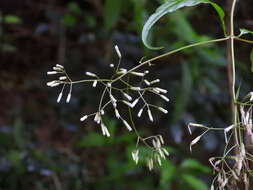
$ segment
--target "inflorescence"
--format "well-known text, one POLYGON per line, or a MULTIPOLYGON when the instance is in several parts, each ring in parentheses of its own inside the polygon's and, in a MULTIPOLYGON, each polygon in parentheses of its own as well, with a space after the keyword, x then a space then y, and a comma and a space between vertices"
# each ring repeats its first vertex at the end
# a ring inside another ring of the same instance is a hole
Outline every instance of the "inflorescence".
POLYGON ((244 97, 242 102, 236 102, 236 110, 239 116, 233 124, 224 128, 216 128, 208 127, 202 124, 190 123, 188 126, 189 133, 192 134, 192 128, 199 128, 205 131, 202 134, 196 137, 190 144, 190 150, 192 149, 191 147, 196 144, 200 141, 201 137, 211 130, 219 130, 224 132, 225 148, 223 156, 219 157, 213 157, 209 159, 209 161, 213 168, 216 175, 212 183, 211 189, 214 189, 214 183, 218 183, 217 184, 221 190, 229 189, 233 189, 233 185, 238 184, 244 184, 245 187, 249 187, 250 182, 249 178, 253 172, 249 166, 253 164, 253 155, 251 151, 252 147, 253 139, 253 131, 252 133, 253 125, 253 92, 251 92, 246 96, 244 97), (239 139, 238 136, 242 136, 239 139))
MULTIPOLYGON (((89 118, 93 118, 94 122, 99 125, 104 136, 110 137, 110 133, 103 119, 103 115, 111 108, 113 109, 117 120, 121 121, 128 131, 136 130, 133 123, 128 122, 124 115, 120 112, 119 105, 121 104, 126 106, 131 110, 138 105, 139 109, 137 116, 140 117, 146 112, 149 119, 152 123, 154 121, 153 114, 152 115, 153 110, 157 110, 167 115, 168 110, 150 103, 149 104, 144 95, 148 94, 155 95, 168 103, 169 99, 165 95, 168 91, 154 85, 160 83, 160 79, 148 80, 146 77, 149 73, 148 69, 142 72, 138 69, 144 65, 152 65, 147 62, 140 62, 140 64, 130 70, 120 67, 122 56, 118 46, 115 46, 115 50, 119 59, 118 65, 110 64, 109 67, 114 71, 110 79, 103 79, 98 76, 100 75, 90 72, 85 72, 86 76, 91 78, 84 80, 76 81, 72 81, 65 69, 63 65, 56 64, 52 71, 47 72, 48 75, 59 75, 58 79, 46 83, 50 87, 55 87, 62 86, 62 87, 57 99, 58 104, 62 99, 65 88, 69 87, 68 95, 65 102, 69 103, 71 99, 72 87, 74 84, 83 83, 91 83, 92 87, 95 88, 99 85, 103 86, 97 111, 94 113, 84 115, 79 119, 82 122, 89 118), (140 80, 134 80, 134 84, 128 80, 132 77, 136 77, 140 80)), ((138 136, 137 145, 141 141, 150 148, 152 149, 152 155, 147 158, 147 165, 149 169, 153 169, 154 160, 161 166, 161 159, 165 159, 165 156, 169 154, 166 149, 161 147, 164 142, 161 135, 144 138, 140 137, 136 132, 138 136), (151 144, 146 143, 147 140, 152 140, 151 144)), ((139 158, 139 150, 137 149, 132 152, 133 159, 137 165, 139 158)))

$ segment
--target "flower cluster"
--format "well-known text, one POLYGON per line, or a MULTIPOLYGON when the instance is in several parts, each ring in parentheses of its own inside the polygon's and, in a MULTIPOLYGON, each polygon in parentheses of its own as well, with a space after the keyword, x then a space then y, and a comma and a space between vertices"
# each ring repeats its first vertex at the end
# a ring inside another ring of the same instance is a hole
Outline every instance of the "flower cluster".
POLYGON ((251 175, 253 171, 249 167, 252 163, 252 155, 247 148, 252 147, 253 141, 253 110, 253 94, 251 91, 248 95, 243 98, 243 102, 236 101, 236 110, 238 110, 238 117, 233 124, 224 128, 213 128, 205 126, 201 124, 191 123, 188 125, 188 129, 191 135, 192 133, 192 128, 199 128, 204 129, 203 133, 195 138, 190 144, 190 151, 192 146, 199 142, 199 141, 204 134, 211 130, 219 130, 224 132, 225 145, 226 144, 224 153, 222 157, 213 157, 208 160, 217 174, 212 183, 212 187, 213 189, 216 182, 221 190, 229 189, 233 189, 233 184, 239 184, 244 183, 245 187, 249 187, 249 175, 251 175), (239 133, 242 137, 238 140, 239 133), (234 143, 233 139, 237 139, 234 143), (243 182, 240 180, 243 179, 243 182))
POLYGON ((72 86, 72 82, 68 75, 67 74, 65 70, 64 66, 57 64, 53 67, 53 71, 48 71, 47 74, 50 75, 60 75, 58 79, 59 80, 54 80, 47 83, 47 86, 52 87, 56 87, 60 85, 63 85, 61 91, 58 96, 57 100, 58 104, 61 100, 63 95, 63 91, 64 91, 66 85, 68 84, 70 85, 69 92, 66 99, 66 102, 69 103, 71 98, 72 86))
MULTIPOLYGON (((72 81, 63 66, 58 64, 54 67, 52 71, 47 72, 48 75, 59 75, 58 79, 48 82, 47 85, 51 87, 56 87, 62 85, 57 101, 59 103, 61 100, 66 86, 69 85, 69 91, 66 100, 67 104, 71 99, 72 85, 79 83, 91 83, 92 88, 96 88, 100 84, 103 88, 98 106, 97 111, 93 113, 83 115, 79 120, 82 122, 89 118, 93 118, 94 122, 99 125, 104 136, 110 137, 110 132, 103 120, 103 116, 107 111, 109 109, 113 109, 117 120, 121 121, 128 131, 132 131, 134 127, 133 123, 129 123, 125 117, 120 111, 119 106, 121 104, 131 109, 138 107, 139 110, 136 115, 140 117, 146 113, 150 121, 154 122, 153 113, 152 115, 153 110, 157 110, 165 114, 169 112, 165 109, 148 102, 146 99, 146 95, 153 95, 158 97, 167 102, 170 100, 165 95, 168 90, 155 86, 161 81, 158 79, 150 80, 146 79, 149 72, 148 70, 140 71, 140 67, 151 64, 147 62, 144 62, 129 70, 121 67, 121 62, 122 56, 118 46, 115 46, 115 50, 119 59, 118 65, 110 64, 109 66, 113 71, 111 77, 104 79, 100 78, 98 74, 91 72, 87 72, 85 73, 88 79, 76 81, 72 81), (130 81, 130 78, 136 79, 130 81)), ((154 157, 148 159, 148 165, 151 170, 155 159, 161 165, 161 158, 165 158, 168 153, 165 149, 161 148, 161 144, 163 144, 163 140, 161 136, 153 138, 153 141, 154 157)), ((136 163, 138 163, 138 151, 133 153, 133 158, 136 163)))
POLYGON ((139 137, 137 141, 136 148, 136 149, 132 151, 132 159, 136 162, 134 163, 138 164, 140 152, 140 149, 138 148, 139 144, 140 141, 150 148, 151 152, 152 153, 147 156, 144 156, 146 160, 146 164, 150 171, 151 170, 154 168, 154 164, 156 163, 161 166, 162 164, 162 159, 166 160, 166 156, 169 156, 169 152, 164 148, 162 146, 164 143, 163 137, 160 135, 155 135, 157 136, 152 136, 145 138, 143 138, 139 137))

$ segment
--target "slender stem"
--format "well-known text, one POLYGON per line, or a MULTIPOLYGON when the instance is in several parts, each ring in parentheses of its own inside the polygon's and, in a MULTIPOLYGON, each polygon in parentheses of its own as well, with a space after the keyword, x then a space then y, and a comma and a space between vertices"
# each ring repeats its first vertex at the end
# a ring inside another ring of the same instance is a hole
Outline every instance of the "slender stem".
POLYGON ((236 37, 233 39, 240 41, 251 44, 253 44, 253 41, 240 38, 241 37, 236 37))
MULTIPOLYGON (((230 14, 230 44, 231 57, 232 75, 232 93, 233 113, 233 121, 234 125, 236 125, 237 119, 237 105, 235 104, 236 100, 235 84, 236 78, 235 74, 236 72, 235 63, 235 59, 234 42, 234 14, 235 10, 236 0, 233 0, 233 1, 230 14)), ((238 136, 238 132, 236 128, 234 129, 235 133, 235 139, 237 145, 239 142, 238 136)))
MULTIPOLYGON (((92 79, 88 80, 83 80, 73 81, 70 83, 75 84, 79 83, 92 82, 96 81, 101 82, 108 82, 111 80, 107 79, 92 79)), ((68 83, 67 81, 66 83, 68 83)))
POLYGON ((135 67, 134 67, 124 74, 121 75, 113 80, 112 80, 111 84, 112 83, 117 81, 126 75, 130 72, 131 72, 141 67, 146 64, 148 64, 154 61, 173 54, 181 51, 187 49, 194 47, 195 47, 208 44, 212 43, 225 41, 229 39, 230 38, 229 36, 227 37, 221 38, 207 41, 201 42, 196 43, 185 46, 168 52, 163 54, 150 59, 145 61, 141 63, 135 67))

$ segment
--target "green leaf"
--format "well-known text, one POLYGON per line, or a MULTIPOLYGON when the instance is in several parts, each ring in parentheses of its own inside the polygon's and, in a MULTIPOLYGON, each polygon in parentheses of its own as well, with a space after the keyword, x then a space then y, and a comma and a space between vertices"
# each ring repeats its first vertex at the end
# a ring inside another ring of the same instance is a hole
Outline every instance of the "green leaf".
POLYGON ((251 72, 253 72, 253 49, 252 49, 250 54, 251 66, 251 72))
POLYGON ((143 1, 139 1, 141 0, 135 1, 137 0, 131 0, 132 5, 133 3, 134 13, 134 17, 132 25, 133 29, 135 29, 140 35, 142 31, 142 26, 144 25, 145 19, 148 15, 147 14, 147 10, 145 8, 145 3, 147 2, 143 1))
POLYGON ((208 190, 208 189, 207 185, 197 178, 191 175, 185 174, 183 175, 182 176, 183 180, 190 186, 193 188, 191 189, 198 190, 208 190))
POLYGON ((21 23, 21 19, 17 16, 13 15, 7 15, 3 17, 3 20, 2 17, 0 17, 0 21, 4 20, 2 21, 7 24, 20 24, 21 23))
POLYGON ((247 34, 252 34, 253 36, 253 31, 251 31, 247 29, 240 29, 240 33, 238 37, 242 37, 240 36, 247 34))
POLYGON ((172 181, 175 177, 175 175, 177 171, 176 167, 171 161, 167 160, 163 162, 161 167, 160 174, 160 185, 162 189, 168 189, 165 187, 168 187, 168 184, 172 183, 172 181))
POLYGON ((101 134, 95 133, 89 133, 89 134, 81 138, 80 143, 79 141, 79 146, 84 147, 99 147, 104 146, 109 143, 108 142, 106 138, 107 137, 102 136, 101 134))
POLYGON ((64 15, 63 19, 63 23, 65 26, 72 27, 76 25, 77 21, 76 17, 72 15, 67 14, 65 15, 64 15))
POLYGON ((82 11, 78 4, 75 2, 70 2, 67 6, 69 10, 78 15, 81 15, 82 11))
POLYGON ((181 168, 184 169, 192 170, 196 170, 203 173, 209 173, 211 172, 210 168, 207 167, 203 165, 197 161, 192 159, 187 159, 183 161, 181 165, 181 168))
POLYGON ((224 17, 225 16, 224 12, 221 7, 214 3, 208 0, 170 0, 168 1, 159 7, 157 8, 156 12, 149 17, 144 26, 142 32, 142 40, 145 46, 150 49, 160 49, 164 47, 154 47, 149 45, 148 40, 148 36, 153 25, 162 17, 167 14, 175 11, 179 9, 184 7, 188 7, 195 6, 202 3, 206 3, 211 4, 218 14, 222 24, 222 28, 226 34, 225 30, 224 17))
POLYGON ((121 13, 122 1, 123 0, 106 0, 104 8, 104 22, 106 30, 110 30, 117 22, 119 18, 121 13))

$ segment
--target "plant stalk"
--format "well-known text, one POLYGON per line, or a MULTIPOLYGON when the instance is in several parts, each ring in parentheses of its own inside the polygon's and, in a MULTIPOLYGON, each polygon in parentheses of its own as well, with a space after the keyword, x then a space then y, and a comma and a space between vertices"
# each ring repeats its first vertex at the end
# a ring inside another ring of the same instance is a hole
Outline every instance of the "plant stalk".
MULTIPOLYGON (((235 39, 234 32, 234 15, 236 3, 237 0, 232 0, 232 4, 230 14, 230 41, 229 45, 230 51, 229 53, 230 55, 228 66, 228 76, 231 95, 231 101, 232 113, 233 123, 236 127, 237 119, 237 106, 235 102, 236 102, 236 88, 235 84, 236 80, 236 74, 235 59, 234 40, 235 39)), ((238 144, 239 144, 239 140, 237 128, 235 128, 235 143, 238 144)))

